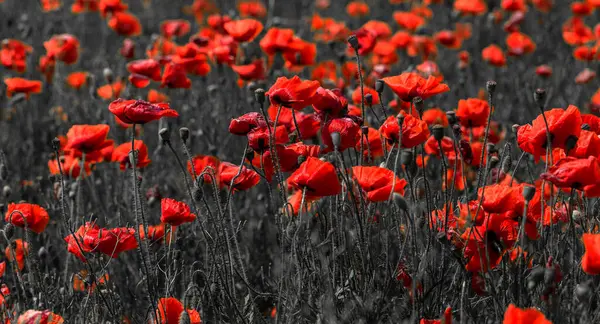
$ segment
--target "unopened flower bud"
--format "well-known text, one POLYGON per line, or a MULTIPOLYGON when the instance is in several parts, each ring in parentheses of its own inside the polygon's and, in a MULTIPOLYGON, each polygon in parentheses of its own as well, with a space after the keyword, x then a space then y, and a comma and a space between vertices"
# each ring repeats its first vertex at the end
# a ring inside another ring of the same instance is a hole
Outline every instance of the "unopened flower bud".
POLYGON ((261 88, 259 88, 255 90, 254 95, 255 93, 255 98, 258 103, 263 104, 265 101, 265 90, 261 88))
POLYGON ((6 185, 5 185, 2 192, 4 197, 8 197, 12 194, 12 190, 10 186, 6 185))
POLYGON ((372 94, 368 93, 365 96, 365 103, 369 106, 371 106, 373 102, 373 98, 372 94))
POLYGON ((189 137, 190 132, 188 128, 186 127, 181 127, 179 130, 180 140, 181 138, 182 142, 186 143, 189 137))
POLYGON ((54 151, 59 151, 60 149, 60 139, 57 137, 56 137, 52 140, 52 144, 54 151))
POLYGON ((170 133, 168 128, 161 128, 159 131, 159 135, 163 142, 165 142, 165 143, 170 141, 170 133))
POLYGON ((422 98, 423 97, 418 96, 414 98, 413 98, 412 102, 413 102, 415 108, 420 114, 423 112, 424 108, 424 102, 422 98))
POLYGON ((522 193, 523 196, 525 200, 529 202, 530 201, 532 200, 536 192, 536 188, 532 186, 524 186, 522 193))
POLYGON ((455 111, 447 111, 446 114, 449 124, 452 125, 456 124, 458 121, 455 111))
POLYGON ((356 35, 350 35, 347 40, 350 45, 351 45, 354 50, 358 51, 360 44, 359 43, 356 35))
POLYGON ((497 84, 495 81, 491 80, 486 82, 486 88, 489 94, 492 95, 494 94, 497 84))
POLYGON ((384 84, 383 80, 379 79, 375 81, 375 89, 377 93, 381 94, 383 92, 384 88, 384 84))
POLYGON ((539 88, 535 90, 534 95, 534 99, 540 108, 542 108, 545 102, 546 96, 546 90, 542 88, 539 88))
POLYGON ((432 128, 432 133, 435 139, 435 140, 439 142, 443 140, 444 136, 444 127, 441 125, 434 125, 432 128))
POLYGON ((109 68, 108 67, 103 69, 103 75, 105 79, 108 83, 113 83, 114 80, 113 71, 109 68))

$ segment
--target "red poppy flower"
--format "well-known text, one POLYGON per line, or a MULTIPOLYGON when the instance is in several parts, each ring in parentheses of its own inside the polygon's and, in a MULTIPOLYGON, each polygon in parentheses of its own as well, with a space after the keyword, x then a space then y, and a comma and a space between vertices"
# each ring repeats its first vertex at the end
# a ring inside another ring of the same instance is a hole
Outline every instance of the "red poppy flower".
MULTIPOLYGON (((375 89, 372 88, 364 85, 363 89, 365 97, 367 94, 371 94, 372 98, 372 105, 376 105, 380 103, 379 95, 378 94, 375 89)), ((359 86, 355 88, 355 89, 352 93, 352 100, 355 104, 359 105, 361 103, 362 99, 362 94, 360 86, 359 86)), ((367 104, 366 99, 366 97, 365 99, 365 105, 367 104)))
POLYGON ((578 84, 586 84, 588 83, 596 77, 596 72, 588 68, 586 68, 579 73, 578 73, 574 81, 578 84))
POLYGON ((81 270, 73 276, 73 290, 83 292, 93 293, 97 287, 96 281, 97 279, 98 285, 105 285, 108 281, 109 275, 106 273, 95 280, 90 277, 88 270, 81 270))
POLYGON ((595 185, 600 177, 600 164, 595 156, 591 156, 586 159, 580 159, 572 157, 567 157, 560 160, 547 170, 549 171, 542 174, 540 177, 551 182, 558 187, 568 189, 570 188, 581 189, 587 186, 595 185))
POLYGON ((376 129, 369 127, 368 132, 365 136, 361 131, 357 135, 357 144, 355 145, 355 149, 360 152, 362 143, 363 160, 371 162, 376 159, 384 156, 383 145, 380 132, 376 129))
POLYGON ((266 9, 264 5, 260 1, 254 0, 247 1, 243 1, 238 3, 238 10, 241 17, 247 17, 262 18, 266 16, 266 9))
POLYGON ((150 89, 147 96, 147 101, 151 103, 157 103, 166 102, 170 100, 168 96, 165 94, 160 92, 153 89, 150 89))
POLYGON ((508 48, 509 55, 516 56, 520 56, 525 54, 529 54, 535 51, 536 45, 531 39, 530 37, 522 33, 518 32, 513 32, 508 35, 506 39, 506 43, 508 48))
POLYGON ((108 229, 104 228, 98 228, 97 227, 86 232, 85 236, 83 236, 83 246, 91 252, 98 252, 104 254, 113 258, 117 258, 120 253, 135 249, 139 246, 134 236, 135 230, 132 228, 124 228, 126 227, 108 229))
POLYGON ((487 123, 488 117, 490 113, 490 108, 488 102, 486 101, 474 98, 470 98, 465 100, 461 99, 458 104, 456 115, 458 117, 461 124, 466 127, 472 127, 485 126, 487 123))
MULTIPOLYGON (((454 143, 452 139, 446 136, 444 136, 441 141, 442 151, 446 159, 449 163, 453 165, 457 157, 455 152, 454 143)), ((437 140, 432 136, 426 141, 424 148, 427 154, 433 155, 440 158, 440 146, 437 140)))
POLYGON ((227 187, 235 191, 244 191, 249 189, 257 185, 260 181, 260 175, 253 170, 246 167, 247 166, 242 166, 240 172, 240 166, 227 162, 222 162, 219 166, 218 172, 222 187, 227 187))
POLYGON ((582 258, 581 266, 584 272, 591 275, 596 275, 600 274, 600 234, 596 234, 584 233, 582 237, 583 243, 585 248, 585 252, 582 258))
POLYGON ((183 202, 177 201, 173 199, 169 198, 162 198, 161 201, 161 222, 169 224, 173 226, 179 226, 184 223, 192 222, 196 219, 196 215, 191 212, 189 206, 183 202))
POLYGON ((586 25, 581 17, 575 16, 568 20, 562 27, 562 33, 564 41, 568 44, 572 46, 576 46, 583 45, 594 40, 594 35, 590 27, 586 25))
POLYGON ((170 63, 166 65, 163 75, 160 87, 177 88, 182 88, 187 89, 191 87, 191 80, 186 76, 186 72, 183 66, 179 64, 174 63, 170 63))
POLYGON ((84 225, 80 226, 78 230, 73 234, 71 234, 64 238, 64 239, 67 244, 67 250, 74 255, 83 262, 87 262, 85 257, 83 253, 92 252, 93 248, 85 244, 84 238, 89 232, 92 237, 98 235, 99 227, 95 223, 87 222, 84 225))
POLYGON ((449 87, 445 84, 442 84, 437 78, 430 76, 426 79, 414 72, 406 72, 397 76, 387 77, 382 79, 386 84, 398 97, 404 101, 411 102, 416 97, 420 97, 424 100, 429 98, 435 95, 449 91, 449 87))
MULTIPOLYGON (((375 47, 376 41, 377 43, 377 38, 374 33, 367 29, 362 28, 354 32, 354 37, 355 35, 358 42, 358 55, 366 55, 372 52, 375 47)), ((349 48, 352 45, 348 44, 349 48)))
POLYGON ((232 70, 237 73, 240 79, 245 81, 256 80, 265 80, 265 70, 264 63, 263 59, 256 59, 249 64, 243 65, 231 65, 232 70))
POLYGON ((400 27, 410 31, 414 31, 425 24, 426 20, 422 17, 416 14, 411 12, 395 11, 393 14, 393 18, 400 27))
POLYGON ((464 251, 464 256, 467 261, 466 270, 470 272, 486 272, 497 267, 501 260, 503 255, 508 247, 512 247, 518 236, 518 223, 510 218, 500 214, 495 214, 491 215, 486 215, 482 222, 482 224, 469 228, 462 234, 461 238, 464 242, 465 246, 464 251))
POLYGON ((11 246, 6 247, 5 252, 6 259, 10 262, 16 261, 19 271, 23 270, 25 266, 25 259, 26 255, 30 253, 29 244, 20 239, 15 239, 11 244, 11 246))
POLYGON ((549 78, 552 74, 553 72, 552 68, 548 65, 541 65, 537 67, 535 71, 537 75, 545 78, 549 78))
POLYGON ((71 7, 71 12, 75 14, 78 14, 86 12, 97 12, 99 9, 99 5, 98 0, 75 0, 71 7))
MULTIPOLYGON (((425 142, 429 138, 430 133, 426 122, 412 116, 404 114, 404 120, 402 126, 402 133, 401 144, 403 148, 412 148, 425 142)), ((389 143, 398 143, 400 128, 398 124, 398 118, 395 116, 389 116, 379 129, 380 133, 386 138, 389 143)))
MULTIPOLYGON (((247 135, 248 143, 251 148, 256 152, 261 153, 270 148, 270 142, 271 134, 268 127, 259 127, 251 130, 247 135)), ((289 134, 286 127, 282 125, 283 126, 277 126, 273 133, 274 139, 274 144, 285 144, 289 142, 289 134)))
POLYGON ((487 11, 487 6, 484 0, 456 0, 453 5, 454 9, 462 14, 467 15, 481 15, 487 11))
POLYGON ((37 323, 42 324, 60 324, 64 323, 64 319, 60 315, 53 313, 49 310, 28 310, 19 316, 17 320, 17 324, 37 323))
POLYGON ((297 76, 292 77, 294 78, 289 79, 285 77, 279 77, 276 81, 266 93, 269 97, 271 104, 278 106, 280 105, 284 107, 291 108, 295 110, 300 110, 307 106, 312 104, 319 85, 318 81, 302 80, 297 76))
POLYGON ((532 0, 532 4, 536 7, 536 9, 542 12, 546 13, 550 12, 553 6, 553 0, 532 0))
POLYGON ((391 197, 393 187, 393 192, 404 196, 404 189, 407 184, 406 180, 396 177, 393 171, 385 168, 370 166, 356 166, 352 168, 352 173, 362 190, 366 192, 368 201, 373 202, 378 202, 387 201, 391 197))
POLYGON ((444 127, 448 127, 449 125, 448 119, 446 113, 442 110, 439 108, 432 108, 423 112, 422 119, 424 121, 430 126, 436 125, 440 125, 444 127))
POLYGON ((305 190, 306 196, 320 197, 336 195, 341 192, 341 186, 335 168, 331 163, 323 161, 314 157, 309 157, 301 164, 298 169, 291 174, 287 181, 289 186, 301 191, 305 190))
POLYGON ((188 323, 193 324, 198 324, 202 323, 200 316, 198 312, 192 309, 185 309, 183 304, 177 299, 172 297, 167 298, 161 298, 158 304, 158 308, 156 312, 160 324, 180 323, 180 319, 183 312, 187 312, 188 317, 189 319, 188 323))
POLYGON ((421 319, 419 324, 452 324, 452 311, 451 307, 447 307, 444 312, 443 317, 443 318, 439 320, 435 320, 421 319))
POLYGON ((502 9, 506 10, 507 11, 525 11, 527 7, 524 0, 502 0, 501 5, 502 9))
POLYGON ((174 37, 181 37, 185 35, 190 32, 191 27, 189 22, 185 20, 181 19, 175 19, 173 20, 166 20, 162 22, 160 26, 160 30, 162 35, 168 38, 174 37))
MULTIPOLYGON (((112 161, 120 163, 120 169, 125 170, 130 164, 129 153, 131 150, 131 142, 119 145, 115 148, 112 155, 112 161)), ((151 161, 148 156, 148 149, 146 145, 143 141, 139 140, 134 140, 134 149, 138 151, 137 158, 137 163, 136 168, 140 169, 145 167, 149 165, 151 161)))
POLYGON ((337 89, 330 90, 325 88, 319 87, 316 92, 313 102, 313 108, 321 119, 341 117, 342 111, 346 110, 348 106, 348 102, 346 98, 343 97, 341 90, 337 89))
POLYGON ((576 146, 568 152, 568 155, 572 157, 585 159, 591 156, 600 156, 600 138, 595 132, 584 130, 582 130, 579 136, 576 146))
POLYGON ((78 60, 79 54, 79 40, 75 36, 68 34, 62 34, 53 36, 50 40, 44 42, 44 47, 46 50, 46 57, 59 60, 69 65, 74 63, 78 60))
POLYGON ((97 95, 102 98, 106 100, 114 100, 118 98, 123 90, 124 90, 125 86, 121 79, 117 80, 111 84, 107 84, 102 86, 97 89, 97 95))
MULTIPOLYGON (((301 155, 295 150, 282 145, 277 145, 275 151, 277 154, 279 165, 282 172, 291 172, 297 169, 298 165, 298 157, 301 155)), ((275 170, 271 154, 271 150, 265 151, 260 154, 255 154, 253 158, 250 163, 257 168, 263 170, 266 179, 270 182, 275 170)))
POLYGON ((109 14, 113 14, 118 12, 122 12, 128 9, 128 5, 123 3, 122 4, 122 0, 99 0, 99 4, 98 5, 101 16, 104 18, 109 14))
POLYGON ((482 56, 483 60, 494 66, 498 67, 502 67, 506 65, 506 58, 502 50, 499 46, 492 44, 482 50, 482 56))
POLYGON ((152 104, 142 100, 129 100, 117 99, 110 104, 109 107, 110 112, 112 113, 122 121, 129 124, 142 124, 165 117, 178 117, 179 115, 176 111, 170 108, 169 104, 165 103, 152 104))
MULTIPOLYGON (((580 135, 582 122, 581 116, 578 108, 572 105, 565 110, 558 108, 552 109, 543 113, 546 117, 552 141, 551 143, 553 148, 559 147, 564 149, 567 144, 567 139, 572 138, 576 138, 580 135)), ((531 124, 527 124, 519 127, 517 133, 518 144, 521 149, 537 157, 545 155, 547 142, 546 126, 543 118, 540 114, 531 124)))
POLYGON ((119 52, 124 58, 128 59, 132 59, 135 55, 135 43, 132 39, 127 38, 123 40, 123 44, 119 51, 119 52))
POLYGON ((586 124, 590 127, 590 131, 594 132, 599 135, 600 135, 600 117, 590 114, 582 114, 581 116, 583 125, 584 124, 586 124))
POLYGON ((571 10, 574 16, 587 16, 591 14, 594 8, 587 2, 575 2, 571 3, 571 10))
POLYGON ((248 18, 249 19, 233 20, 225 23, 223 27, 228 34, 233 37, 234 40, 238 42, 251 42, 263 30, 263 24, 259 21, 254 19, 248 18))
POLYGON ((260 46, 263 51, 269 56, 273 56, 278 52, 297 51, 302 49, 296 46, 301 45, 294 41, 294 31, 291 29, 284 29, 273 27, 268 29, 267 33, 263 37, 260 42, 260 46))
POLYGON ((109 125, 103 124, 98 125, 73 125, 67 133, 67 143, 64 149, 67 150, 76 150, 88 153, 99 150, 105 147, 105 143, 109 130, 109 125))
POLYGON ((321 133, 321 141, 331 150, 335 150, 342 152, 348 148, 355 147, 358 139, 357 137, 360 131, 360 125, 353 118, 347 117, 342 117, 329 120, 323 125, 321 133), (339 143, 334 144, 332 137, 332 133, 337 133, 339 137, 339 143))
POLYGON ((231 120, 229 127, 229 132, 236 135, 246 136, 249 132, 255 128, 262 127, 266 127, 267 123, 264 118, 260 113, 256 112, 251 112, 243 115, 237 118, 231 120))
POLYGON ((68 75, 66 79, 66 83, 72 88, 78 90, 84 86, 85 85, 86 85, 89 73, 85 72, 81 71, 83 72, 73 72, 68 75))
POLYGON ((14 225, 22 228, 26 226, 32 231, 39 234, 44 231, 49 221, 49 216, 46 210, 39 205, 27 203, 9 203, 7 211, 5 215, 5 221, 14 225))
POLYGON ((365 3, 361 1, 353 1, 349 3, 348 3, 346 7, 346 13, 351 17, 363 17, 368 15, 370 11, 369 6, 365 3))
POLYGON ((133 74, 137 74, 145 76, 155 81, 161 81, 161 68, 160 64, 157 60, 151 59, 143 59, 139 60, 133 61, 127 64, 127 71, 133 74))
POLYGON ((207 174, 204 174, 203 178, 205 183, 212 183, 212 178, 209 174, 214 174, 216 178, 218 167, 221 161, 217 157, 201 155, 197 155, 192 158, 192 160, 194 167, 194 172, 192 172, 191 164, 188 160, 187 165, 187 169, 190 175, 196 174, 196 176, 200 176, 204 171, 207 171, 207 174), (209 172, 206 168, 212 168, 214 172, 209 172))
POLYGON ((0 62, 5 68, 14 70, 21 73, 26 70, 26 63, 27 55, 33 51, 32 47, 18 40, 12 39, 4 39, 1 46, 0 51, 0 62))
MULTIPOLYGON (((81 160, 71 155, 65 155, 60 157, 60 161, 63 175, 72 179, 76 179, 80 176, 81 166, 81 160)), ((57 175, 61 173, 58 167, 58 163, 56 159, 52 159, 48 161, 48 166, 50 174, 57 175)), ((85 175, 91 175, 91 165, 89 161, 86 161, 84 167, 85 171, 85 175)))
POLYGON ((117 34, 129 37, 137 36, 142 33, 142 27, 140 22, 138 18, 134 15, 130 13, 122 11, 124 12, 114 12, 108 21, 108 26, 116 32, 117 34))
POLYGON ((286 146, 286 149, 290 149, 294 151, 299 155, 306 157, 312 156, 313 157, 319 157, 321 153, 321 149, 319 145, 308 145, 301 142, 297 142, 286 146))
POLYGON ((295 42, 294 46, 298 47, 298 50, 288 51, 284 52, 283 55, 285 62, 285 68, 289 71, 296 73, 300 73, 305 67, 314 65, 315 63, 317 52, 317 47, 315 43, 309 42, 303 40, 298 38, 294 38, 295 42))
POLYGON ((365 29, 370 31, 370 32, 374 34, 377 40, 381 39, 385 39, 389 38, 392 34, 391 28, 390 27, 386 22, 378 20, 370 20, 361 27, 361 29, 365 29))
POLYGON ((506 310, 504 315, 503 324, 552 324, 552 322, 546 319, 546 317, 538 310, 534 308, 530 308, 522 309, 517 307, 513 304, 510 304, 506 310))
POLYGON ((150 79, 148 77, 138 74, 130 74, 128 78, 129 81, 134 87, 139 89, 147 87, 150 83, 150 79))
POLYGON ((145 235, 144 226, 142 225, 139 226, 140 240, 148 239, 153 243, 160 243, 164 241, 167 244, 169 244, 176 229, 176 227, 171 227, 171 232, 170 230, 165 238, 166 224, 162 223, 158 225, 148 225, 148 231, 149 235, 145 235))
POLYGON ((271 105, 267 112, 271 120, 275 120, 279 110, 279 117, 277 125, 284 125, 289 133, 294 133, 296 130, 296 123, 300 130, 300 140, 309 139, 317 135, 319 128, 319 118, 313 114, 309 114, 301 112, 288 108, 282 107, 280 110, 278 107, 271 105), (294 114, 297 121, 294 124, 294 114))
POLYGON ((41 93, 42 89, 41 90, 42 85, 41 81, 24 79, 22 78, 8 78, 3 80, 7 87, 6 92, 6 97, 11 98, 14 93, 24 93, 28 100, 32 93, 36 94, 37 93, 41 93))
POLYGON ((590 62, 598 58, 598 54, 597 52, 598 48, 595 46, 587 46, 583 45, 585 46, 580 46, 574 49, 573 54, 574 58, 581 61, 585 61, 590 62))

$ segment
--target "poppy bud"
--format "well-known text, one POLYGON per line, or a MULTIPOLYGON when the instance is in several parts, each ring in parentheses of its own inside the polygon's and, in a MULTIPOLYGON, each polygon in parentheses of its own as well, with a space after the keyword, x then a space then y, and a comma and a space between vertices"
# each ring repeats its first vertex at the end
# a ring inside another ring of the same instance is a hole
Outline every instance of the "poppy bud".
POLYGON ((362 134, 366 136, 367 134, 368 136, 369 127, 367 126, 361 126, 361 128, 362 134))
POLYGON ((330 134, 332 135, 331 136, 332 142, 336 151, 337 151, 339 146, 340 146, 341 142, 341 136, 339 132, 334 132, 330 134))
POLYGON ((198 202, 202 200, 203 196, 203 192, 201 188, 196 187, 193 189, 192 196, 193 194, 193 199, 198 202))
POLYGON ((522 194, 525 200, 528 202, 532 200, 536 192, 536 188, 532 186, 525 186, 523 189, 522 194))
POLYGON ((492 143, 487 143, 486 148, 487 153, 490 154, 497 152, 495 145, 492 143))
POLYGON ((491 168, 495 168, 499 162, 499 158, 496 156, 492 156, 489 161, 490 165, 491 168))
POLYGON ((444 138, 444 127, 436 124, 432 128, 432 132, 435 139, 439 142, 444 138))
POLYGON ((403 124, 405 117, 404 115, 400 113, 400 114, 397 115, 397 119, 398 125, 402 126, 401 125, 403 124))
POLYGON ((413 155, 412 151, 402 151, 401 154, 401 163, 406 166, 411 165, 414 161, 413 155))
POLYGON ((12 190, 10 186, 6 185, 5 185, 2 192, 4 197, 8 197, 7 198, 12 194, 12 190))
POLYGON ((591 129, 590 125, 586 123, 584 123, 581 125, 581 129, 583 130, 590 131, 591 129))
POLYGON ((379 79, 375 81, 375 89, 378 94, 381 94, 383 92, 384 88, 384 84, 383 80, 379 79))
POLYGON ((0 179, 2 180, 6 180, 8 177, 8 170, 5 164, 1 164, 0 167, 0 179))
POLYGON ((186 127, 181 127, 179 130, 180 139, 181 139, 183 143, 186 143, 189 137, 189 133, 190 133, 189 129, 186 127))
POLYGON ((408 213, 409 209, 408 205, 405 199, 399 194, 394 192, 393 195, 393 200, 396 206, 401 210, 407 213, 408 213))
POLYGON ((422 98, 423 97, 418 96, 414 98, 413 99, 412 101, 415 107, 415 108, 419 113, 420 115, 423 111, 424 107, 424 102, 422 98))
POLYGON ((38 254, 38 258, 44 258, 47 254, 47 250, 42 245, 38 251, 37 256, 38 254))
POLYGON ((452 125, 456 124, 458 121, 455 111, 447 111, 446 114, 449 124, 452 125))
POLYGON ((356 35, 350 35, 347 40, 349 44, 350 44, 355 51, 358 51, 359 47, 360 49, 360 45, 359 43, 356 35))
POLYGON ((9 239, 13 237, 12 236, 14 235, 14 225, 11 223, 7 223, 4 227, 3 232, 4 230, 4 234, 8 240, 9 239))
POLYGON ((493 95, 495 91, 497 84, 495 81, 491 80, 489 81, 487 81, 486 86, 487 92, 491 95, 493 95))
POLYGON ((265 101, 265 90, 261 88, 259 88, 254 91, 256 101, 261 104, 263 104, 265 101))
POLYGON ((161 128, 159 131, 159 135, 160 137, 163 141, 165 143, 170 141, 170 133, 168 128, 161 128))
POLYGON ((568 152, 576 146, 578 139, 577 137, 571 135, 571 136, 568 137, 565 142, 565 148, 566 152, 568 152))
POLYGON ((245 153, 245 158, 250 161, 252 161, 254 159, 255 153, 253 149, 249 148, 248 149, 245 153))
POLYGON ((104 68, 103 73, 103 75, 105 79, 108 83, 113 83, 114 79, 113 73, 111 69, 109 68, 104 68))
POLYGON ((543 107, 546 96, 546 90, 542 88, 539 88, 535 90, 534 95, 534 99, 535 101, 541 109, 543 107))
POLYGON ((368 93, 365 96, 365 103, 369 106, 371 106, 373 102, 373 99, 372 94, 368 93))
POLYGON ((190 324, 190 318, 188 312, 184 310, 181 314, 179 318, 178 324, 190 324))
POLYGON ((52 141, 52 146, 55 151, 59 151, 60 149, 60 139, 57 137, 55 137, 52 141))

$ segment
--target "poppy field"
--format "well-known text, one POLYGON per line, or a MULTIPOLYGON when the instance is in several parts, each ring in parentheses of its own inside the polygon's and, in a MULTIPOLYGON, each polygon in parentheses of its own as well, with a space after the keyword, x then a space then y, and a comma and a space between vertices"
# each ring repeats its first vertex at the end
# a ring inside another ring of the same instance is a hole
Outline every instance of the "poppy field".
POLYGON ((0 317, 3 323, 163 323, 168 324, 209 323, 486 323, 523 324, 600 323, 600 81, 596 76, 600 61, 600 0, 521 0, 0 0, 0 215, 0 317))

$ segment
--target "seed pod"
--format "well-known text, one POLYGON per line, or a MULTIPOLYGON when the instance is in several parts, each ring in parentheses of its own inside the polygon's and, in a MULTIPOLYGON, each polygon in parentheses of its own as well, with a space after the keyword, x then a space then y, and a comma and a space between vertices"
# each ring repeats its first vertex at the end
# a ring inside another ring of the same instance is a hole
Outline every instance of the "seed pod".
POLYGON ((539 88, 535 90, 534 95, 534 99, 540 108, 542 108, 544 104, 546 96, 546 90, 541 88, 539 88))
POLYGON ((458 121, 455 111, 447 111, 446 114, 449 124, 452 125, 456 124, 458 121))
POLYGON ((418 96, 414 98, 413 98, 412 102, 416 109, 419 113, 420 114, 423 112, 424 108, 424 102, 422 98, 423 97, 418 96))
POLYGON ((489 94, 492 95, 494 94, 497 84, 495 81, 491 80, 486 82, 486 88, 489 94))
POLYGON ((255 98, 258 103, 262 104, 264 103, 266 98, 265 97, 265 90, 261 88, 259 88, 254 91, 255 98))
POLYGON ((443 140, 444 136, 444 127, 441 125, 434 125, 432 128, 432 132, 435 139, 439 142, 443 140))
POLYGON ((530 201, 532 200, 536 192, 536 188, 532 186, 524 186, 522 193, 523 196, 525 200, 529 202, 530 201))
POLYGON ((186 127, 181 127, 179 130, 180 139, 184 142, 182 143, 186 143, 189 137, 190 132, 188 128, 186 127))
POLYGON ((381 94, 383 92, 384 88, 384 84, 383 80, 379 79, 375 81, 375 89, 378 94, 381 94))
POLYGON ((395 205, 401 210, 407 213, 408 213, 409 209, 407 201, 401 195, 397 193, 393 193, 393 200, 395 205))
POLYGON ((168 128, 161 128, 159 131, 159 135, 160 137, 163 141, 165 143, 170 141, 170 133, 168 128))
POLYGON ((111 69, 109 68, 104 68, 103 71, 103 75, 107 83, 113 83, 114 79, 113 73, 111 69))
POLYGON ((365 96, 365 103, 369 106, 371 106, 373 103, 373 98, 372 94, 368 93, 365 96))
POLYGON ((350 44, 355 51, 358 51, 360 46, 356 35, 350 35, 347 40, 349 44, 350 44))

